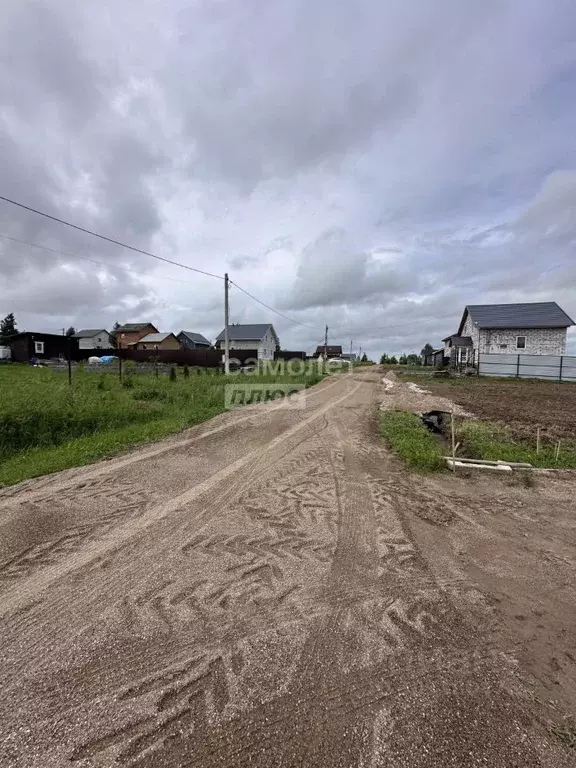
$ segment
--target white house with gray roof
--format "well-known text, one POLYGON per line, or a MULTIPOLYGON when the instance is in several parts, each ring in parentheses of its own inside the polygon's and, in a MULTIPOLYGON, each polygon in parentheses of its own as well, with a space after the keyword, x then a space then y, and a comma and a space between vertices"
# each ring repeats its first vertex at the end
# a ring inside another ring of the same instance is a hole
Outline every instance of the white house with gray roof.
MULTIPOLYGON (((228 327, 230 349, 252 349, 257 350, 259 360, 273 360, 276 349, 279 344, 279 340, 272 324, 233 324, 228 327)), ((224 329, 217 337, 215 345, 217 349, 224 349, 224 329)))
POLYGON ((444 355, 457 363, 477 363, 479 354, 515 354, 560 356, 565 354, 567 329, 575 323, 555 302, 502 304, 490 305, 469 305, 465 307, 457 333, 444 339, 444 355))
POLYGON ((104 329, 84 329, 75 333, 72 338, 77 339, 78 341, 78 346, 80 350, 93 349, 110 349, 115 346, 114 342, 110 334, 104 329))

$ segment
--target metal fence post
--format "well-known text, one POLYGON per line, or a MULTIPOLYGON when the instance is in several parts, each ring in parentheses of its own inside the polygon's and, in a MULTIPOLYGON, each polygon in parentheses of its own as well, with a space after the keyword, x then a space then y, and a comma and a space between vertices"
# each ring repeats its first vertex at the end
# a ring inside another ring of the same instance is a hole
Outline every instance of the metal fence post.
POLYGON ((520 354, 518 354, 517 357, 517 368, 516 375, 517 379, 519 377, 520 369, 520 354))
POLYGON ((563 357, 561 354, 560 358, 559 375, 559 379, 560 383, 562 381, 563 363, 563 357))

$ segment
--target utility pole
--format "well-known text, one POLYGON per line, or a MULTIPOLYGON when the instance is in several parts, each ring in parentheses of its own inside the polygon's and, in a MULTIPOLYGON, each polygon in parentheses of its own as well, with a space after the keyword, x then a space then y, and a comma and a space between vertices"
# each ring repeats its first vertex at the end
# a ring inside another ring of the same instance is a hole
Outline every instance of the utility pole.
POLYGON ((350 359, 352 359, 353 340, 351 340, 350 343, 350 359))
POLYGON ((225 301, 224 316, 225 320, 224 341, 224 370, 226 375, 228 375, 230 370, 229 361, 229 282, 228 273, 225 273, 224 280, 225 301))
POLYGON ((362 348, 360 345, 359 350, 359 361, 361 361, 362 355, 362 348))
POLYGON ((328 325, 326 325, 325 330, 325 335, 324 356, 324 362, 328 361, 327 360, 327 356, 328 338, 328 325))

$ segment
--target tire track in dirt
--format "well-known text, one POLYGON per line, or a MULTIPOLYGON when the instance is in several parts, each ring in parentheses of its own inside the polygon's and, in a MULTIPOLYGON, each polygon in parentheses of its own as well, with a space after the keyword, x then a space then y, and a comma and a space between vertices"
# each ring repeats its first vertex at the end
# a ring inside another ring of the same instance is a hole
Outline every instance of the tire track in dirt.
MULTIPOLYGON (((216 494, 196 497, 187 507, 176 507, 123 553, 100 574, 91 561, 70 580, 56 585, 43 609, 51 611, 48 636, 55 646, 69 614, 59 608, 82 588, 82 608, 91 615, 84 635, 70 638, 70 648, 82 646, 101 623, 106 624, 77 669, 74 653, 39 675, 27 693, 26 677, 8 691, 14 713, 30 710, 28 742, 23 741, 21 768, 60 768, 66 761, 79 767, 172 768, 177 765, 210 768, 296 768, 383 768, 490 765, 494 768, 561 768, 563 761, 545 763, 531 723, 502 682, 509 674, 497 648, 491 647, 457 609, 444 588, 458 579, 437 580, 412 535, 409 519, 412 500, 422 501, 385 451, 366 432, 376 387, 358 377, 339 398, 290 427, 290 437, 259 448, 241 471, 219 479, 216 494), (98 590, 108 598, 99 605, 94 596, 98 590)), ((22 633, 12 641, 25 654, 41 631, 21 620, 22 633)))
MULTIPOLYGON (((13 498, 18 497, 31 501, 41 498, 47 492, 52 494, 57 492, 59 496, 67 490, 72 493, 95 481, 102 476, 144 461, 172 452, 179 451, 195 443, 241 425, 255 419, 260 419, 286 408, 286 403, 282 401, 278 403, 265 403, 255 406, 246 406, 242 411, 249 411, 248 415, 239 416, 237 411, 225 413, 214 419, 224 419, 225 423, 215 427, 208 427, 214 420, 190 429, 201 432, 187 438, 169 438, 168 444, 162 443, 152 448, 146 447, 133 452, 128 456, 100 462, 94 465, 67 470, 47 478, 38 478, 4 489, 0 488, 0 509, 5 499, 10 503, 13 498)), ((308 397, 322 396, 325 392, 341 383, 341 379, 337 378, 329 383, 325 380, 306 391, 308 397)))
MULTIPOLYGON (((60 560, 80 550, 86 543, 99 537, 113 528, 122 519, 131 520, 145 513, 147 506, 147 496, 129 483, 120 481, 115 477, 83 484, 85 502, 98 505, 104 510, 100 513, 97 506, 88 522, 76 525, 67 526, 54 537, 45 537, 38 543, 31 544, 0 564, 0 588, 3 582, 30 576, 35 570, 55 564, 60 560)), ((27 510, 28 516, 32 519, 29 525, 33 530, 26 533, 34 539, 39 535, 34 526, 34 521, 41 518, 48 510, 51 517, 65 520, 72 515, 64 503, 76 501, 75 491, 60 495, 57 501, 50 497, 37 499, 27 510)))
MULTIPOLYGON (((187 567, 181 569, 182 577, 175 580, 174 586, 155 597, 154 603, 141 601, 141 590, 124 592, 125 584, 133 578, 126 572, 139 569, 138 561, 147 553, 140 540, 110 552, 79 569, 69 583, 72 594, 61 588, 51 592, 49 602, 44 605, 37 599, 14 614, 10 622, 10 633, 15 639, 25 633, 29 643, 28 648, 40 654, 36 662, 48 663, 49 654, 41 649, 47 635, 52 638, 51 649, 74 641, 74 627, 78 625, 78 617, 71 602, 79 584, 98 579, 99 587, 83 589, 84 611, 101 613, 99 634, 114 630, 126 641, 131 635, 152 637, 154 632, 169 633, 194 626, 223 637, 233 632, 238 622, 248 620, 247 630, 252 634, 277 611, 288 621, 301 620, 302 614, 293 598, 298 589, 291 579, 272 594, 255 588, 239 592, 231 582, 227 610, 215 603, 210 607, 205 604, 203 590, 198 594, 198 578, 186 577, 187 567), (101 594, 107 594, 109 607, 102 613, 101 594), (125 574, 118 575, 119 566, 125 574)), ((215 496, 200 500, 204 518, 217 520, 230 503, 234 503, 267 482, 266 478, 282 470, 282 461, 307 440, 320 438, 326 422, 322 416, 319 428, 310 429, 315 422, 309 423, 302 438, 296 434, 269 453, 258 455, 247 471, 222 484, 215 496)), ((189 509, 184 508, 178 517, 186 523, 174 526, 175 516, 171 516, 171 537, 166 539, 166 557, 172 558, 169 542, 173 537, 175 550, 180 550, 182 540, 186 541, 186 531, 191 527, 196 537, 199 527, 189 509)), ((164 557, 156 558, 148 580, 152 585, 162 578, 164 557)), ((160 539, 153 538, 149 543, 154 546, 165 539, 166 525, 160 539)), ((316 610, 308 604, 307 613, 312 616, 316 610)), ((76 631, 87 630, 81 624, 76 631)), ((301 413, 297 413, 298 421, 302 423, 301 413)), ((28 662, 32 661, 35 656, 29 655, 28 662)), ((19 684, 17 674, 13 684, 19 684)), ((310 548, 317 546, 310 540, 310 548)))
MULTIPOLYGON (((101 557, 108 551, 119 546, 149 526, 196 499, 267 452, 270 452, 305 427, 353 395, 359 386, 357 383, 351 390, 322 406, 310 415, 271 441, 263 448, 259 448, 234 462, 191 489, 163 503, 153 507, 137 520, 117 527, 109 538, 103 537, 100 541, 60 563, 46 568, 40 575, 28 577, 25 584, 19 584, 18 590, 7 593, 4 597, 0 609, 0 615, 5 615, 15 610, 55 580, 70 572, 88 564, 94 558, 101 557)), ((197 511, 196 518, 201 519, 203 515, 197 511)))
POLYGON ((370 675, 364 678, 346 668, 346 657, 353 657, 359 641, 355 627, 365 623, 367 607, 374 611, 373 622, 379 629, 380 643, 387 638, 390 652, 397 654, 414 642, 436 643, 450 639, 450 629, 443 626, 437 600, 427 595, 407 601, 396 597, 367 606, 350 599, 342 603, 343 592, 354 598, 379 577, 379 562, 375 519, 365 514, 371 503, 370 495, 350 453, 345 450, 332 454, 333 478, 339 510, 339 537, 327 587, 323 594, 328 609, 312 626, 300 657, 287 694, 222 725, 196 719, 191 731, 174 741, 161 735, 150 751, 144 751, 136 764, 140 766, 169 766, 173 760, 186 758, 193 765, 319 765, 328 766, 343 765, 342 755, 346 756, 346 765, 359 765, 370 730, 366 717, 375 717, 382 707, 382 702, 395 694, 390 689, 390 680, 383 682, 384 667, 371 668, 370 675), (357 508, 365 511, 363 516, 357 515, 357 508))

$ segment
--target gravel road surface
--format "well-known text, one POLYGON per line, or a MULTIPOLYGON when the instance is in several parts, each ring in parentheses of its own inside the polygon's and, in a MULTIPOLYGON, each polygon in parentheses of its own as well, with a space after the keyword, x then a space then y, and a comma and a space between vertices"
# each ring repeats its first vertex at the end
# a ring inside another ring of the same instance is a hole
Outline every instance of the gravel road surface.
POLYGON ((0 491, 0 615, 2 639, 0 765, 12 768, 84 768, 88 766, 201 767, 438 768, 475 766, 532 768, 570 765, 566 751, 551 738, 530 707, 513 652, 489 627, 494 614, 481 592, 448 559, 439 536, 451 518, 477 525, 465 503, 438 501, 428 484, 407 473, 382 445, 376 430, 377 407, 386 397, 381 373, 369 370, 330 378, 307 392, 304 408, 275 403, 230 412, 172 439, 116 459, 0 491))

